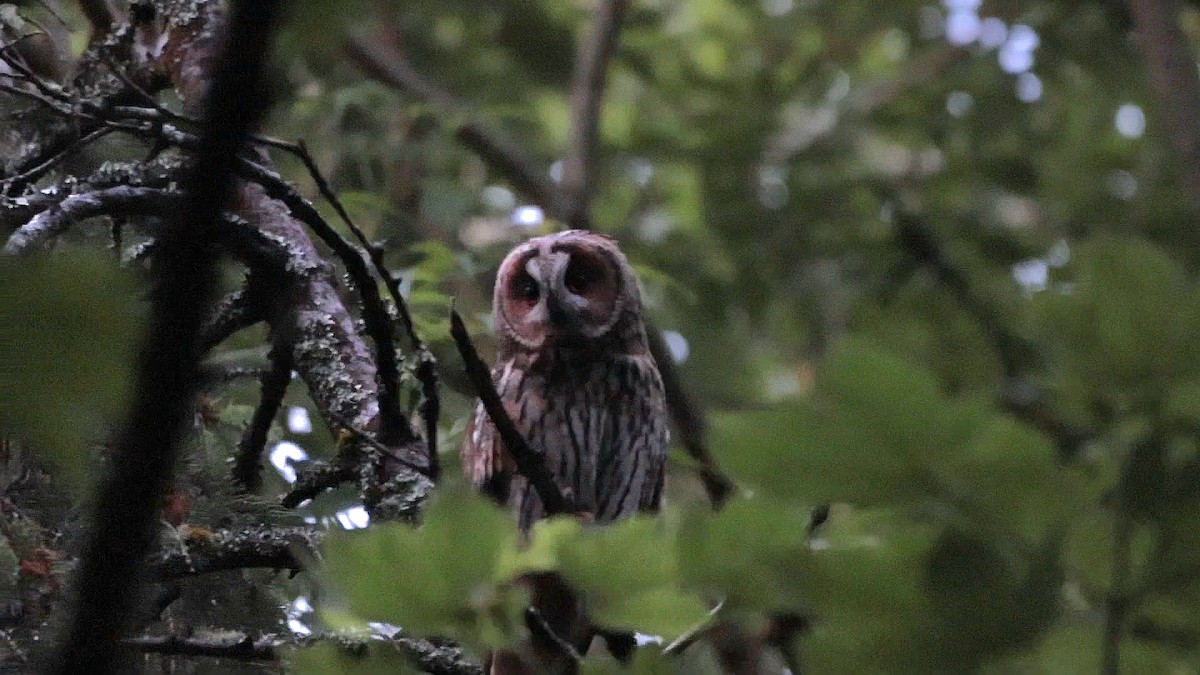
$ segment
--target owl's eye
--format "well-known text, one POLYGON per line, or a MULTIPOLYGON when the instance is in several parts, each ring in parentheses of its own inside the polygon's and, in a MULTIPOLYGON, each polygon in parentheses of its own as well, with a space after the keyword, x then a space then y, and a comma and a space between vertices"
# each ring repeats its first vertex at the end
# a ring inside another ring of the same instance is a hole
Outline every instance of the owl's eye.
POLYGON ((564 276, 564 284, 569 292, 577 295, 586 293, 600 275, 593 265, 582 260, 578 257, 573 257, 564 276))
POLYGON ((513 297, 530 302, 534 302, 539 298, 540 290, 535 280, 528 273, 523 273, 514 280, 511 287, 513 297))

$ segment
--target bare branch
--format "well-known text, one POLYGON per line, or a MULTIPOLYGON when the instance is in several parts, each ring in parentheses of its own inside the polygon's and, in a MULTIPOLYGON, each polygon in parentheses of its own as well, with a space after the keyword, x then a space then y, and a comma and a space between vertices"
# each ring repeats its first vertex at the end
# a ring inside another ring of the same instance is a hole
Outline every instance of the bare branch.
POLYGON ((366 432, 356 427, 350 420, 334 415, 334 419, 340 424, 339 428, 373 449, 385 456, 391 456, 400 464, 413 471, 424 474, 425 467, 412 464, 402 457, 395 456, 393 449, 382 443, 366 432))
POLYGON ((451 309, 451 334, 463 359, 467 374, 481 402, 500 436, 506 450, 515 462, 520 473, 529 481, 540 497, 547 516, 574 512, 575 508, 570 499, 565 496, 545 463, 544 458, 530 447, 509 416, 497 392, 488 368, 479 356, 464 323, 458 313, 451 309))
POLYGON ((314 559, 324 536, 323 530, 312 527, 257 527, 238 530, 223 530, 212 533, 189 534, 182 546, 168 546, 150 558, 150 580, 157 582, 216 572, 252 568, 264 568, 297 572, 303 569, 307 558, 314 559))
POLYGON ((590 199, 595 178, 595 153, 598 140, 600 115, 609 65, 617 46, 623 17, 627 7, 627 0, 604 0, 595 7, 593 24, 581 40, 577 55, 570 98, 571 120, 568 150, 563 160, 562 191, 565 198, 564 215, 568 226, 587 229, 590 220, 590 199))
POLYGON ((247 288, 228 294, 219 304, 216 310, 202 331, 202 348, 207 352, 235 333, 265 320, 266 316, 259 299, 247 288))
POLYGON ((102 127, 90 131, 69 144, 61 150, 47 158, 15 175, 5 178, 0 183, 5 186, 4 193, 11 194, 28 184, 37 180, 68 158, 94 142, 113 132, 114 128, 102 127))
POLYGON ((375 281, 368 268, 362 252, 333 229, 310 202, 302 196, 275 172, 259 164, 242 159, 237 170, 244 178, 261 185, 269 197, 281 201, 297 219, 304 223, 328 245, 343 263, 354 282, 363 301, 363 319, 367 332, 375 343, 378 376, 382 391, 379 397, 379 413, 381 421, 381 440, 386 443, 410 446, 418 437, 402 414, 399 389, 399 365, 389 318, 375 281))
POLYGON ((267 372, 269 368, 252 366, 233 366, 223 367, 207 365, 203 368, 203 389, 208 390, 214 390, 233 381, 244 378, 259 378, 267 372))
POLYGON ((359 474, 357 467, 352 463, 344 461, 339 458, 331 462, 314 461, 306 464, 297 470, 297 477, 292 489, 281 500, 282 505, 288 508, 293 508, 339 485, 356 480, 359 474))
MULTIPOLYGON (((168 208, 160 201, 166 193, 159 189, 123 186, 118 186, 85 193, 72 195, 37 215, 11 235, 4 249, 7 254, 27 254, 63 233, 74 223, 87 218, 117 213, 124 215, 160 215, 168 208)), ((178 205, 179 200, 176 194, 171 201, 178 205)))
POLYGON ((394 648, 406 654, 421 671, 433 675, 483 675, 482 667, 467 658, 461 649, 454 644, 409 637, 401 633, 385 636, 376 634, 367 639, 357 636, 322 633, 304 637, 265 635, 256 639, 244 634, 206 637, 184 637, 172 635, 134 637, 122 641, 123 646, 141 653, 171 656, 211 657, 242 661, 279 661, 286 648, 302 648, 322 643, 333 643, 352 655, 366 656, 369 645, 375 644, 394 648))
POLYGON ((181 637, 174 635, 144 636, 122 639, 121 646, 143 653, 151 653, 169 656, 209 657, 229 659, 239 661, 275 661, 278 657, 279 639, 272 637, 266 637, 256 640, 247 635, 240 636, 232 641, 225 639, 211 638, 181 637))

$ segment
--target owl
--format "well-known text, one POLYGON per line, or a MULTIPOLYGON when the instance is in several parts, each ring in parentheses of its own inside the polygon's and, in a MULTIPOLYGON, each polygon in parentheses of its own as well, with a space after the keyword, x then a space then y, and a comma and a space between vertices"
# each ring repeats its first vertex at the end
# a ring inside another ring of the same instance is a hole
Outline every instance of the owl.
MULTIPOLYGON (((662 379, 648 347, 638 283, 631 266, 612 238, 586 231, 572 230, 532 239, 513 248, 500 265, 494 291, 494 316, 500 351, 492 378, 508 412, 535 452, 541 453, 563 492, 571 497, 579 511, 590 514, 596 522, 605 523, 640 512, 657 512, 663 488, 668 432, 662 379)), ((481 490, 515 509, 521 530, 527 530, 545 514, 537 491, 517 472, 484 408, 479 404, 467 428, 462 449, 464 469, 469 479, 481 490)))

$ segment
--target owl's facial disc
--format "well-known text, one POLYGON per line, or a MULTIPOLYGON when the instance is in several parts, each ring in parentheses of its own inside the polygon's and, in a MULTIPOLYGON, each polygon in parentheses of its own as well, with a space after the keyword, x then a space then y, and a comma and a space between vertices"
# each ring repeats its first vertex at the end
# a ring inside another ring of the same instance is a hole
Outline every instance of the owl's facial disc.
POLYGON ((563 236, 533 240, 512 252, 505 266, 504 285, 497 288, 497 311, 502 314, 510 336, 526 348, 539 349, 549 344, 584 344, 608 334, 624 311, 623 294, 631 292, 621 270, 626 264, 620 252, 569 233, 563 236))

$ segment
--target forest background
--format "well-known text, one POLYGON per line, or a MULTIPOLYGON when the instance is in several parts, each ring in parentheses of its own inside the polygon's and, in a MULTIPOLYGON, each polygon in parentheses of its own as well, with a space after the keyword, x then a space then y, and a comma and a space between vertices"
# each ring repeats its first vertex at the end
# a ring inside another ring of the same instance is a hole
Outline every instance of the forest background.
MULTIPOLYGON (((217 2, 38 2, 0 4, 0 228, 9 254, 0 263, 0 663, 19 672, 41 664, 135 664, 147 670, 477 672, 480 656, 525 634, 521 573, 555 569, 587 592, 597 621, 651 636, 632 656, 637 672, 961 672, 1196 672, 1200 667, 1200 227, 1200 3, 1160 0, 823 3, 810 0, 480 0, 473 2, 305 2, 272 17, 277 3, 235 2, 227 23, 217 2), (506 515, 468 494, 456 452, 476 390, 452 334, 452 307, 490 362, 490 287, 501 256, 519 240, 571 225, 616 236, 637 269, 671 388, 675 446, 664 514, 595 531, 565 517, 542 524, 522 549, 506 515), (252 155, 237 154, 241 132, 255 132, 252 155)), ((605 673, 617 662, 597 647, 581 666, 605 673)))

